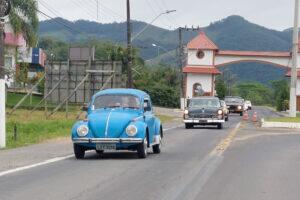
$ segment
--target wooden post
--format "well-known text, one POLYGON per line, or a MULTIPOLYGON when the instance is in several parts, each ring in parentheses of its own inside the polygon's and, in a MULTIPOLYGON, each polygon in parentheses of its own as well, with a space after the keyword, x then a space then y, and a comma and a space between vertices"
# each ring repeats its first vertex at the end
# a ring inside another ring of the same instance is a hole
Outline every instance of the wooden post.
MULTIPOLYGON (((89 102, 91 97, 91 73, 88 73, 87 84, 87 89, 86 87, 87 92, 86 97, 87 95, 87 100, 85 101, 89 102)), ((91 56, 90 56, 88 61, 88 65, 87 70, 91 70, 91 56)))
MULTIPOLYGON (((70 75, 70 61, 68 58, 67 65, 67 73, 66 71, 67 75, 66 73, 67 78, 66 82, 67 96, 69 96, 69 91, 70 75)), ((69 106, 69 99, 67 99, 66 104, 66 119, 68 118, 69 106)))
MULTIPOLYGON (((48 78, 49 74, 47 74, 47 69, 49 65, 46 65, 45 68, 45 73, 44 71, 45 75, 44 90, 44 99, 45 97, 44 104, 44 115, 46 120, 48 115, 47 100, 47 95, 46 97, 48 90, 48 80, 49 80, 48 78)), ((51 65, 50 68, 52 67, 51 65)), ((52 70, 51 71, 52 73, 52 70)), ((50 75, 51 77, 51 74, 50 75)))

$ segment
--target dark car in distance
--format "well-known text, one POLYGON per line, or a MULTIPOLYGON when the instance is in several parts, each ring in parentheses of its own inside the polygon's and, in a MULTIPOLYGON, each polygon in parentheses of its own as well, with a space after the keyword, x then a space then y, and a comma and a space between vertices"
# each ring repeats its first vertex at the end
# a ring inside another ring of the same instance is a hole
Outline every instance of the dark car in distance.
POLYGON ((226 96, 225 99, 225 101, 230 113, 237 113, 241 115, 239 116, 243 116, 244 108, 244 99, 240 98, 242 97, 234 96, 226 96))
POLYGON ((225 121, 225 115, 222 108, 219 98, 215 97, 197 97, 189 100, 189 104, 187 108, 185 109, 184 114, 184 121, 186 129, 192 128, 196 125, 201 125, 205 126, 210 125, 217 126, 219 130, 223 128, 223 124, 225 121))

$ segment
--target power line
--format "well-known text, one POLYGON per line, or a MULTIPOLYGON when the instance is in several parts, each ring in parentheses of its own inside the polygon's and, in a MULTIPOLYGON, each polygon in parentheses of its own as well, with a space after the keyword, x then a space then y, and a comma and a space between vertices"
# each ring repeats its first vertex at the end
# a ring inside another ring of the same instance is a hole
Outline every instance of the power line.
POLYGON ((37 11, 38 12, 44 16, 52 20, 58 24, 59 24, 67 29, 72 32, 76 32, 80 34, 81 35, 88 37, 90 40, 90 36, 87 36, 87 34, 78 30, 77 30, 65 23, 54 18, 50 16, 44 12, 39 10, 38 8, 37 11))

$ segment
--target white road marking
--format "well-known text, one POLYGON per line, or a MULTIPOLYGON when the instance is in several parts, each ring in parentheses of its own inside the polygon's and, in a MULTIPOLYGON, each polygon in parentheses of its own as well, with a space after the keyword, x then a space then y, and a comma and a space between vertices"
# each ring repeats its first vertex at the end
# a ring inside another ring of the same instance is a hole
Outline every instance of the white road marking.
MULTIPOLYGON (((30 169, 45 165, 46 165, 57 162, 68 159, 68 158, 72 158, 74 157, 73 153, 72 155, 62 156, 64 157, 58 157, 51 159, 38 163, 21 167, 20 167, 13 169, 5 171, 0 172, 0 177, 14 173, 30 169)), ((163 129, 163 131, 169 131, 180 127, 182 126, 175 126, 177 127, 166 128, 168 129, 163 129)))
POLYGON ((17 172, 22 171, 33 168, 40 166, 46 165, 49 164, 60 161, 73 157, 75 156, 73 155, 70 155, 62 157, 58 157, 51 159, 47 160, 43 162, 38 163, 26 166, 20 167, 13 169, 1 172, 0 173, 0 177, 3 176, 17 172))

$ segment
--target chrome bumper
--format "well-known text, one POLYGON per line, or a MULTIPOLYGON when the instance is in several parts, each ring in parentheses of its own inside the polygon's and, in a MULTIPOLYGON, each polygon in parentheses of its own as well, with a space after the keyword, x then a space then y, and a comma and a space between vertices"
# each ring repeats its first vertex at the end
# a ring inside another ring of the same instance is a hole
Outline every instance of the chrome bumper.
POLYGON ((78 143, 93 144, 97 144, 106 143, 104 144, 111 143, 115 144, 119 143, 123 143, 138 144, 143 142, 143 139, 139 138, 74 138, 72 139, 73 143, 78 143))
POLYGON ((202 124, 209 123, 225 123, 225 120, 223 119, 186 119, 182 121, 185 123, 204 123, 202 124))

